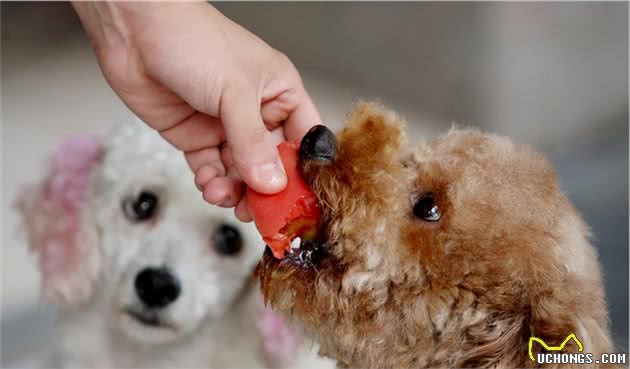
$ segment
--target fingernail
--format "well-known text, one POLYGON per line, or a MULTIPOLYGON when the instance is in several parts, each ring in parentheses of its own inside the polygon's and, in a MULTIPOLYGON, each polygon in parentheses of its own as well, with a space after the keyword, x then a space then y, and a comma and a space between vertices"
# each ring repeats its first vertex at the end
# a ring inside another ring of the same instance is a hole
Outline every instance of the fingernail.
POLYGON ((255 180, 258 184, 263 184, 268 187, 273 188, 279 188, 283 187, 286 183, 286 174, 281 162, 278 159, 278 161, 263 163, 256 165, 254 170, 255 180))
POLYGON ((232 204, 232 199, 230 195, 226 195, 217 205, 221 207, 231 207, 235 206, 232 204))

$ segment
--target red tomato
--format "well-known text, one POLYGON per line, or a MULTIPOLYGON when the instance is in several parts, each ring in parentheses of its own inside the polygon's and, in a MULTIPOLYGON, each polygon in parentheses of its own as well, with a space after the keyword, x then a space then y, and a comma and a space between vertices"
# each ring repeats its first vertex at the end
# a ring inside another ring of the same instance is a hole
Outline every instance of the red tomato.
POLYGON ((273 252, 274 256, 279 259, 283 258, 285 253, 290 247, 290 242, 297 237, 304 239, 312 239, 315 235, 321 214, 320 208, 316 197, 300 175, 298 168, 299 141, 288 141, 280 144, 278 148, 288 179, 287 186, 282 192, 272 195, 260 194, 248 188, 247 193, 247 200, 257 228, 263 239, 273 252))

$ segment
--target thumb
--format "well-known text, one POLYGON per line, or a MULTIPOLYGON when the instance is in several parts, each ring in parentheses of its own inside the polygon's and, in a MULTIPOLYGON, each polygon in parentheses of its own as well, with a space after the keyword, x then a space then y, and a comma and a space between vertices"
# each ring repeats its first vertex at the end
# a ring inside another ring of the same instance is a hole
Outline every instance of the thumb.
POLYGON ((279 192, 285 188, 287 181, 286 174, 276 147, 273 142, 270 132, 266 129, 261 116, 261 106, 260 101, 254 93, 239 90, 239 93, 226 96, 222 100, 221 117, 234 164, 244 182, 255 191, 262 193, 270 194, 279 192))

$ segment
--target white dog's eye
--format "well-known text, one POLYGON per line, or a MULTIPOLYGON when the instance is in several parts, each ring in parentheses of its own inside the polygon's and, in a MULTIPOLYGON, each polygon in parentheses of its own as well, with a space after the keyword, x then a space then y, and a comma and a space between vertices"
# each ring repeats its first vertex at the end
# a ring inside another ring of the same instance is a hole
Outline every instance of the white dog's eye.
POLYGON ((225 224, 218 228, 213 237, 213 246, 216 251, 222 254, 227 255, 235 255, 241 250, 242 246, 242 239, 240 233, 237 228, 225 224))
POLYGON ((156 212, 158 204, 158 197, 150 192, 144 191, 134 198, 128 198, 123 201, 123 210, 125 215, 130 221, 137 222, 145 221, 153 217, 156 212))
POLYGON ((434 196, 432 193, 426 193, 420 197, 418 201, 414 204, 413 211, 414 216, 415 216, 426 221, 438 221, 441 217, 441 213, 434 196))

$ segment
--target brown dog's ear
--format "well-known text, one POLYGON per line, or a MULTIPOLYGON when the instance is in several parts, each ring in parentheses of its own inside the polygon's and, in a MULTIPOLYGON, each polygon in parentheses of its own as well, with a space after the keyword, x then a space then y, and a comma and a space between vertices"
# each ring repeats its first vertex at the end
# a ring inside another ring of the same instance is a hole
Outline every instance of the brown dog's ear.
POLYGON ((346 156, 362 162, 365 157, 365 164, 371 163, 377 165, 376 163, 399 158, 401 154, 401 149, 406 146, 405 122, 394 113, 386 109, 378 103, 369 103, 363 102, 358 104, 355 110, 348 119, 345 127, 337 139, 341 144, 339 148, 341 157, 346 156))
POLYGON ((49 172, 42 183, 25 188, 18 197, 16 204, 21 214, 30 249, 37 254, 42 280, 42 293, 50 302, 63 303, 79 303, 91 297, 92 287, 98 275, 100 256, 97 234, 93 221, 89 218, 86 209, 86 193, 91 172, 100 159, 102 150, 99 141, 90 137, 76 137, 68 140, 62 144, 51 158, 49 172))

